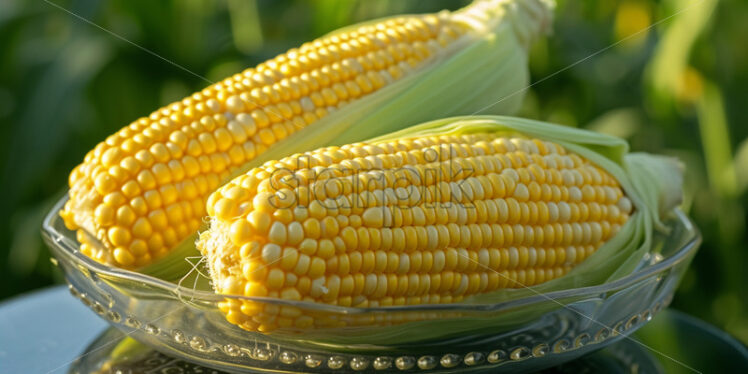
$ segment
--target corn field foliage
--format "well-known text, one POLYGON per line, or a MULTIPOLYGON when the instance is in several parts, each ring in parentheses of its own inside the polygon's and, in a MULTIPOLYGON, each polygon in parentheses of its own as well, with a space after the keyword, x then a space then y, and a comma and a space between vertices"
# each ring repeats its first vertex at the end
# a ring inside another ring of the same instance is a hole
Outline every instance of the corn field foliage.
MULTIPOLYGON (((0 2, 0 159, 2 182, 0 226, 0 299, 62 281, 51 263, 39 231, 43 216, 66 189, 68 172, 81 161, 85 153, 106 136, 135 119, 218 80, 349 23, 396 14, 456 9, 468 3, 464 0, 361 0, 276 1, 232 0, 187 0, 175 1, 117 0, 104 2, 92 0, 4 0, 0 2)), ((534 83, 528 88, 521 116, 598 130, 626 138, 635 150, 675 155, 687 165, 687 195, 683 207, 703 231, 704 243, 674 299, 673 307, 709 321, 748 343, 748 234, 746 228, 748 191, 748 49, 744 46, 748 28, 748 3, 735 0, 688 0, 560 1, 557 7, 553 35, 533 47, 529 62, 534 83)))

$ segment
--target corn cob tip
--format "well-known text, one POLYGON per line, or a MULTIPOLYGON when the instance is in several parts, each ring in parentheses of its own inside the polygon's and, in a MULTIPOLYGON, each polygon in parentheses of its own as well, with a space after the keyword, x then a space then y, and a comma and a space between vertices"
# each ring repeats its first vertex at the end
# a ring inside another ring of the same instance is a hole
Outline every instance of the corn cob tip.
POLYGON ((532 43, 540 37, 549 33, 552 25, 555 2, 551 0, 476 0, 466 7, 454 13, 453 18, 468 25, 473 29, 478 30, 492 29, 499 27, 511 27, 524 47, 529 48, 532 43), (501 22, 508 19, 510 22, 501 22))
POLYGON ((632 153, 627 156, 626 161, 631 173, 645 180, 651 185, 644 191, 648 209, 652 209, 652 216, 658 229, 664 230, 665 226, 662 222, 668 217, 671 212, 683 202, 683 185, 685 166, 682 162, 675 158, 666 156, 654 155, 643 153, 632 153))

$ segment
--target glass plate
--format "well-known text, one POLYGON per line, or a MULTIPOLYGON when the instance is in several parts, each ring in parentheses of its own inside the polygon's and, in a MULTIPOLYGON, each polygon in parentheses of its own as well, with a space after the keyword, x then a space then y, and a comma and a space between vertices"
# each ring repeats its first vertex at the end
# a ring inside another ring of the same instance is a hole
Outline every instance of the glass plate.
POLYGON ((676 211, 668 221, 669 235, 657 235, 654 246, 658 253, 646 256, 635 272, 618 280, 601 285, 540 294, 498 303, 476 305, 440 304, 371 308, 355 308, 263 298, 251 298, 258 303, 299 308, 305 313, 321 318, 351 322, 372 321, 397 321, 403 325, 420 324, 428 327, 417 337, 404 333, 376 340, 376 325, 266 334, 245 331, 227 321, 216 305, 227 299, 249 299, 185 287, 134 272, 110 267, 96 262, 79 252, 75 234, 66 229, 58 213, 66 199, 62 199, 46 217, 43 226, 44 236, 67 280, 71 293, 103 318, 135 339, 161 352, 206 366, 233 372, 318 372, 345 371, 380 372, 384 370, 426 372, 472 372, 497 370, 516 372, 536 370, 560 364, 617 341, 639 328, 670 302, 680 280, 697 249, 701 239, 697 230, 681 211, 676 211), (334 343, 324 337, 335 336, 334 343))

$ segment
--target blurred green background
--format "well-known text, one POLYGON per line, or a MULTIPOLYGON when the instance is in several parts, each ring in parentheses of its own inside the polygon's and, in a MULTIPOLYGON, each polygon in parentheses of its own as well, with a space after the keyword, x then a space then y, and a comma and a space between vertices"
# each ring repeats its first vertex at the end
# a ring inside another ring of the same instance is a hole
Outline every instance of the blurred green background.
MULTIPOLYGON (((2 0, 0 4, 0 160, 2 180, 0 215, 0 300, 62 280, 49 261, 49 253, 40 236, 41 219, 66 189, 68 172, 101 140, 129 122, 207 85, 200 75, 214 82, 346 24, 393 14, 456 9, 468 2, 464 0, 322 0, 274 1, 228 0, 132 1, 56 0, 52 2, 102 27, 94 26, 44 1, 2 0), (135 46, 139 45, 196 73, 191 74, 135 46)), ((532 47, 530 66, 533 82, 520 115, 610 133, 629 139, 633 149, 675 155, 687 164, 687 196, 684 206, 704 233, 704 243, 679 290, 672 306, 713 323, 748 343, 748 265, 746 221, 748 198, 748 63, 748 2, 733 0, 670 0, 660 1, 630 0, 622 1, 558 1, 553 35, 532 47)))

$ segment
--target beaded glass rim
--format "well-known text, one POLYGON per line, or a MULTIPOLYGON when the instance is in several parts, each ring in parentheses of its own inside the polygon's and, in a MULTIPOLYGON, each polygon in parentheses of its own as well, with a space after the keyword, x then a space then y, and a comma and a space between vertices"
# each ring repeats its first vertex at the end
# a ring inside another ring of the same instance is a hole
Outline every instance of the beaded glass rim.
POLYGON ((216 302, 231 299, 254 301, 263 303, 293 306, 311 310, 319 310, 334 313, 351 315, 378 312, 419 311, 452 311, 459 310, 488 311, 500 311, 543 302, 587 295, 593 295, 620 290, 646 278, 671 268, 685 260, 698 249, 701 239, 700 233, 685 214, 679 208, 673 211, 675 218, 682 223, 689 236, 685 243, 674 253, 663 260, 642 266, 632 273, 617 280, 594 286, 575 288, 533 295, 521 298, 489 304, 419 304, 412 305, 358 308, 299 301, 294 301, 264 297, 253 297, 221 294, 209 291, 196 290, 136 272, 112 267, 97 262, 81 253, 76 239, 69 234, 58 230, 56 225, 61 219, 58 214, 68 199, 67 193, 54 206, 44 219, 41 231, 51 243, 55 243, 59 250, 56 254, 68 257, 92 272, 135 282, 173 294, 182 300, 216 302))
MULTIPOLYGON (((208 353, 217 352, 232 358, 245 357, 252 360, 256 363, 277 361, 290 367, 283 369, 283 373, 294 373, 292 365, 300 369, 337 370, 347 366, 356 371, 366 370, 370 364, 374 370, 386 370, 394 367, 403 371, 415 369, 428 370, 444 368, 449 369, 457 367, 463 362, 467 368, 480 368, 486 365, 501 365, 521 362, 533 358, 541 358, 554 354, 564 354, 593 345, 605 345, 649 321, 672 301, 672 292, 651 307, 621 320, 612 327, 603 327, 593 335, 585 331, 574 337, 561 338, 552 343, 542 343, 531 346, 520 345, 509 349, 476 350, 461 354, 451 353, 416 355, 404 354, 363 356, 354 354, 322 353, 305 353, 291 347, 264 348, 257 344, 253 348, 241 347, 237 344, 212 342, 208 338, 198 335, 188 336, 184 331, 176 329, 169 331, 149 323, 145 324, 130 316, 123 322, 120 314, 87 297, 72 285, 68 284, 70 293, 92 309, 96 313, 113 323, 137 330, 142 329, 147 335, 167 337, 197 353, 208 353)), ((256 369, 260 367, 252 366, 245 369, 256 369)), ((196 362, 204 364, 199 357, 196 362)))

